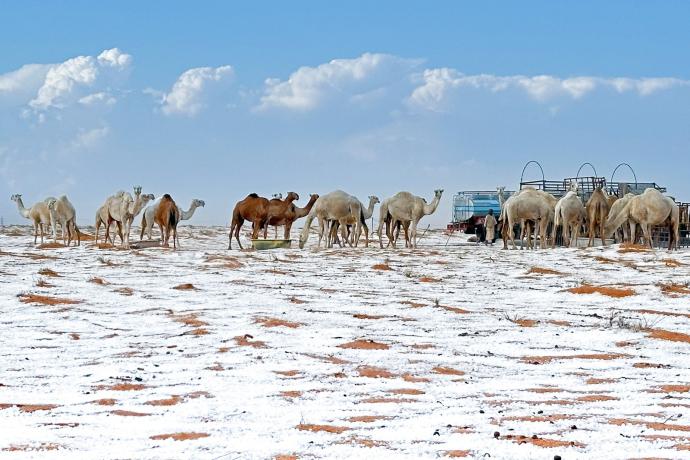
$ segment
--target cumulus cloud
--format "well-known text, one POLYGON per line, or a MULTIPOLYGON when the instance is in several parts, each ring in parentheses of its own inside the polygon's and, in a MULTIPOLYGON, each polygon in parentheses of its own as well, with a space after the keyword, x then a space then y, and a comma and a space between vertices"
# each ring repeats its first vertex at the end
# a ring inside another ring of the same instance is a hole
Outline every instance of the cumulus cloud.
POLYGON ((113 105, 117 102, 117 99, 108 92, 99 92, 90 94, 79 99, 78 102, 83 105, 87 106, 104 105, 108 106, 113 105))
POLYGON ((132 60, 131 56, 122 52, 116 48, 104 51, 96 57, 90 56, 78 56, 67 60, 61 63, 50 66, 40 87, 35 97, 29 102, 29 106, 36 111, 42 111, 52 108, 60 109, 77 100, 83 99, 84 91, 92 90, 98 85, 106 85, 119 74, 128 69, 132 60))
POLYGON ((194 116, 204 107, 205 93, 210 86, 229 81, 232 77, 234 72, 231 66, 227 65, 215 68, 209 67, 192 68, 182 73, 175 83, 170 91, 162 96, 162 111, 167 115, 179 115, 194 116))
POLYGON ((290 75, 287 81, 281 81, 277 79, 266 79, 265 90, 257 109, 280 108, 302 111, 312 110, 320 105, 327 99, 340 95, 351 101, 358 99, 367 94, 375 94, 381 89, 401 78, 406 78, 410 71, 421 62, 417 60, 405 59, 386 54, 366 53, 354 59, 336 59, 315 67, 302 67, 290 75))
POLYGON ((467 88, 483 89, 496 92, 512 89, 522 90, 534 99, 541 102, 558 97, 567 97, 578 99, 599 88, 612 88, 619 93, 633 91, 642 96, 647 96, 656 92, 682 86, 690 86, 690 81, 673 78, 609 78, 584 76, 561 78, 548 75, 530 76, 517 75, 513 76, 497 76, 488 74, 468 75, 463 74, 454 69, 444 68, 426 69, 421 76, 421 84, 413 90, 408 100, 411 105, 434 111, 442 111, 449 95, 454 89, 466 87, 467 88))

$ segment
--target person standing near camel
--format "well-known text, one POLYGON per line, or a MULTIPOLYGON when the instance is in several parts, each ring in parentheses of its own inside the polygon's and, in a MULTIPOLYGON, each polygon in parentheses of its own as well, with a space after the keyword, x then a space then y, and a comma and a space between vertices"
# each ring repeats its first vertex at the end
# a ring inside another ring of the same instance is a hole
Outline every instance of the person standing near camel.
POLYGON ((493 209, 489 209, 488 214, 486 215, 484 223, 486 231, 486 234, 484 243, 489 245, 489 243, 493 245, 495 241, 495 229, 497 222, 493 214, 493 209))

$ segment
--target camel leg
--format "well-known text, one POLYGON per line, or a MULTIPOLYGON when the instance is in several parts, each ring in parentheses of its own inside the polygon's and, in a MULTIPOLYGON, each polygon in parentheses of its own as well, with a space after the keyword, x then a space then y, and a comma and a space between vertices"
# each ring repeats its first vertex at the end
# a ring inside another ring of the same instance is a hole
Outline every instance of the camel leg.
POLYGON ((416 248, 417 246, 417 222, 418 221, 414 220, 410 223, 411 230, 410 231, 410 244, 412 249, 416 248))
POLYGON ((319 230, 319 237, 317 245, 317 249, 320 249, 321 242, 323 238, 324 234, 324 225, 323 218, 322 220, 319 216, 318 220, 319 230))
POLYGON ((229 234, 229 241, 228 250, 231 250, 232 241, 233 233, 235 228, 235 224, 234 219, 232 223, 231 221, 231 226, 229 234))
POLYGON ((168 240, 168 236, 167 236, 165 231, 163 225, 159 223, 159 229, 161 233, 161 246, 164 247, 169 247, 168 240))
POLYGON ((287 221, 284 227, 284 239, 286 240, 290 239, 290 235, 292 222, 291 221, 287 221))
POLYGON ((238 243, 240 249, 242 250, 243 248, 241 244, 239 236, 240 234, 241 228, 245 220, 241 217, 239 217, 236 224, 235 225, 235 237, 238 243))
POLYGON ((37 242, 38 234, 38 225, 41 225, 34 222, 34 244, 38 243, 37 242))
POLYGON ((107 244, 109 239, 109 237, 110 227, 113 221, 113 219, 109 216, 107 221, 105 225, 105 239, 104 244, 107 244))
POLYGON ((379 223, 377 232, 381 249, 383 249, 382 234, 383 227, 385 222, 383 221, 385 220, 381 220, 379 223))
POLYGON ((593 245, 594 240, 594 236, 595 222, 590 222, 589 227, 589 238, 588 247, 592 247, 593 245))
POLYGON ((369 230, 367 225, 363 223, 362 227, 364 231, 365 239, 365 248, 368 248, 369 238, 369 230))
POLYGON ((395 226, 398 225, 397 222, 398 221, 392 222, 392 218, 391 221, 387 222, 386 224, 386 228, 387 236, 389 240, 389 245, 393 245, 392 246, 395 250, 397 241, 395 237, 394 238, 393 233, 395 230, 395 226))
POLYGON ((604 229, 605 229, 605 219, 601 219, 600 226, 600 235, 602 246, 602 247, 606 247, 606 243, 605 238, 606 237, 604 229))
MULTIPOLYGON (((565 247, 570 247, 570 231, 569 227, 570 227, 569 223, 565 222, 563 222, 562 229, 563 239, 563 243, 565 247)), ((555 245, 556 235, 555 227, 556 227, 554 224, 554 232, 553 239, 554 239, 552 247, 556 246, 555 245)))

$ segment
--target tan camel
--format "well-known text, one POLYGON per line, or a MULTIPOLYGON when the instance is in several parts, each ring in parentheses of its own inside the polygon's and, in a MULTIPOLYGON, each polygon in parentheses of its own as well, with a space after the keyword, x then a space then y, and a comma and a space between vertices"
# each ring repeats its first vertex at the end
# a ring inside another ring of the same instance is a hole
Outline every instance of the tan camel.
MULTIPOLYGON (((15 202, 18 208, 20 215, 32 221, 34 228, 34 243, 35 245, 40 231, 41 243, 43 243, 45 231, 50 224, 50 213, 47 205, 45 201, 35 203, 34 205, 29 208, 25 208, 20 194, 15 194, 11 196, 11 200, 15 202)), ((50 197, 45 200, 53 199, 50 197)))
MULTIPOLYGON (((379 203, 380 201, 378 197, 372 195, 368 197, 370 202, 366 208, 360 200, 360 206, 362 210, 360 218, 360 228, 359 235, 355 236, 353 232, 351 232, 351 228, 354 224, 354 222, 348 222, 347 229, 347 234, 350 239, 350 243, 355 243, 356 247, 363 231, 365 235, 365 247, 368 247, 369 239, 369 230, 366 221, 372 217, 375 205, 379 203), (356 238, 357 243, 354 242, 356 238)), ((340 225, 339 222, 335 221, 331 223, 331 238, 333 238, 336 243, 339 243, 337 235, 337 231, 340 225)))
POLYGON ((678 247, 679 239, 679 208, 673 199, 665 196, 653 188, 648 188, 641 195, 633 196, 616 216, 611 215, 605 226, 605 235, 612 235, 614 231, 622 225, 629 219, 639 224, 642 229, 645 244, 652 248, 652 226, 669 224, 669 250, 678 247))
POLYGON ((587 202, 586 207, 587 219, 589 230, 589 238, 588 247, 592 246, 594 241, 596 230, 599 230, 602 246, 606 246, 604 227, 607 220, 609 211, 608 196, 604 190, 600 187, 597 187, 587 202))
POLYGON ((62 226, 62 235, 63 243, 70 247, 73 236, 76 236, 75 245, 80 245, 80 233, 76 223, 76 212, 74 207, 65 194, 57 199, 49 199, 48 205, 54 235, 57 242, 57 232, 55 228, 58 223, 62 226))
MULTIPOLYGON (((635 195, 631 193, 627 193, 626 195, 612 203, 609 201, 610 206, 609 215, 606 224, 607 227, 620 213, 627 204, 635 195)), ((618 232, 622 229, 623 236, 621 241, 628 242, 634 242, 637 224, 629 218, 628 221, 623 223, 620 227, 615 230, 614 233, 619 234, 618 232)))
POLYGON ((306 221, 299 238, 299 245, 300 249, 304 248, 309 236, 309 231, 314 218, 318 218, 319 224, 319 239, 317 248, 319 248, 322 240, 326 238, 326 247, 332 247, 332 241, 330 231, 330 222, 336 221, 340 224, 342 247, 342 242, 347 242, 352 246, 347 237, 346 230, 348 221, 354 222, 354 229, 355 235, 359 234, 359 228, 361 224, 361 203, 357 198, 341 190, 336 190, 318 198, 307 216, 306 221))
MULTIPOLYGON (((501 219, 503 222, 503 228, 508 237, 511 241, 513 249, 516 249, 512 230, 518 221, 520 224, 520 237, 522 237, 526 222, 532 220, 535 224, 535 232, 539 229, 541 248, 546 248, 547 240, 547 229, 549 224, 553 219, 555 212, 555 207, 557 200, 551 195, 545 192, 529 187, 527 187, 515 193, 505 201, 503 209, 501 211, 501 219)), ((531 247, 531 231, 527 228, 528 247, 531 247)), ((507 248, 507 242, 504 236, 504 248, 507 248)))
POLYGON ((565 247, 571 247, 571 242, 570 236, 572 231, 572 233, 576 248, 580 228, 584 220, 585 214, 585 209, 581 200, 577 193, 578 188, 576 183, 572 181, 570 189, 557 203, 555 207, 555 216, 552 231, 552 249, 555 245, 557 226, 562 225, 563 242, 565 247))
MULTIPOLYGON (((419 222, 424 216, 433 214, 437 208, 444 190, 438 189, 434 191, 434 199, 429 204, 421 197, 412 195, 411 193, 404 191, 398 193, 386 201, 386 208, 387 214, 390 214, 390 222, 397 226, 396 221, 399 221, 405 229, 405 237, 411 248, 417 248, 417 226, 419 222), (409 235, 407 229, 410 228, 409 235)), ((379 222, 378 234, 381 241, 382 230, 386 217, 379 222)), ((388 238, 395 249, 395 240, 391 233, 387 233, 388 238)))
POLYGON ((134 217, 139 214, 143 208, 147 203, 156 198, 151 194, 141 195, 141 186, 135 186, 134 191, 135 199, 127 192, 119 192, 107 199, 104 205, 108 213, 105 227, 106 231, 105 240, 107 242, 109 238, 110 223, 114 222, 118 223, 118 227, 122 226, 124 235, 124 239, 122 245, 125 248, 129 249, 129 236, 134 217))
POLYGON ((233 209, 229 239, 229 243, 228 250, 230 250, 232 241, 233 233, 239 245, 240 249, 243 249, 239 237, 240 229, 245 221, 252 222, 252 239, 257 239, 261 229, 264 228, 264 238, 266 238, 268 220, 269 200, 254 193, 252 193, 244 199, 236 203, 233 209))
POLYGON ((169 194, 164 194, 157 207, 154 217, 155 224, 158 224, 161 234, 161 242, 163 247, 169 247, 169 239, 172 233, 174 250, 177 248, 177 225, 180 220, 181 213, 179 209, 172 198, 169 194))

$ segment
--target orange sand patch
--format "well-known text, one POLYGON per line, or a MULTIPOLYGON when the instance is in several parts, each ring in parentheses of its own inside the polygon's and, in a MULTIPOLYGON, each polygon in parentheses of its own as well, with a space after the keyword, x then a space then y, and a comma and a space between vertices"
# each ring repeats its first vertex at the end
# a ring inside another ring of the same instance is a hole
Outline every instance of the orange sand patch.
POLYGON ((70 305, 77 304, 81 303, 81 301, 63 298, 59 298, 35 294, 20 294, 18 297, 22 303, 36 303, 46 305, 61 305, 66 304, 70 305))
POLYGON ((388 416, 386 416, 364 415, 366 416, 354 416, 347 419, 350 422, 356 423, 354 422, 371 423, 380 420, 387 420, 392 418, 388 416))
POLYGON ((371 267, 375 270, 389 271, 393 269, 387 264, 383 263, 384 264, 376 264, 371 267))
POLYGON ((152 400, 148 401, 143 404, 154 406, 169 406, 176 405, 184 400, 178 395, 174 395, 169 398, 164 399, 152 400))
POLYGON ((676 332, 669 331, 661 329, 648 329, 644 331, 648 333, 648 337, 656 339, 678 342, 690 343, 690 335, 676 332))
POLYGON ((292 377, 296 376, 300 374, 300 371, 298 370, 287 370, 285 371, 272 371, 276 374, 288 377, 292 377))
POLYGON ((349 364, 351 362, 331 355, 322 355, 306 353, 305 356, 324 361, 330 363, 334 364, 339 365, 349 364))
POLYGON ((528 443, 536 446, 545 448, 568 447, 577 447, 582 448, 586 446, 580 442, 557 440, 537 437, 535 435, 531 437, 520 436, 512 441, 518 444, 524 444, 528 443))
POLYGON ((577 416, 569 414, 551 414, 549 415, 542 415, 520 416, 511 416, 503 417, 499 422, 508 421, 513 421, 536 422, 549 422, 561 420, 572 420, 585 418, 582 416, 577 416))
POLYGON ((255 348, 266 348, 265 342, 257 340, 253 341, 249 340, 254 337, 248 334, 243 335, 245 336, 237 336, 233 338, 233 339, 238 346, 247 346, 255 348))
POLYGON ((586 382, 586 384, 592 385, 609 383, 613 383, 617 381, 617 379, 607 378, 589 378, 586 382))
POLYGON ((648 247, 643 245, 630 243, 622 243, 617 251, 622 254, 627 253, 642 253, 652 251, 648 247))
POLYGON ((571 326, 571 323, 567 321, 561 320, 549 320, 548 323, 558 326, 561 326, 566 327, 571 326))
POLYGON ((109 406, 113 406, 118 401, 114 399, 99 399, 92 402, 98 405, 109 406))
POLYGON ((351 436, 346 439, 337 442, 337 444, 356 444, 361 446, 370 448, 377 447, 386 447, 390 444, 384 441, 374 440, 369 438, 365 438, 356 436, 351 436))
POLYGON ((207 255, 204 262, 223 262, 222 266, 226 268, 235 269, 241 268, 243 265, 237 258, 229 256, 213 255, 207 255))
POLYGON ((111 414, 119 416, 128 416, 139 417, 152 415, 149 413, 144 413, 132 411, 122 410, 112 410, 111 414))
POLYGON ((26 444, 20 445, 11 445, 2 449, 2 451, 11 452, 21 452, 44 451, 51 451, 60 449, 64 447, 64 446, 54 443, 50 443, 44 442, 39 444, 33 445, 26 444))
POLYGON ((294 398, 298 397, 302 395, 302 392, 300 391, 282 391, 281 390, 280 395, 287 398, 294 398))
POLYGON ((299 299, 293 296, 293 297, 290 298, 289 301, 294 304, 303 304, 307 303, 307 301, 299 299))
POLYGON ((577 398, 578 401, 587 402, 595 402, 615 400, 619 400, 619 398, 613 396, 601 394, 592 394, 594 395, 590 395, 582 396, 577 398))
POLYGON ((208 323, 198 319, 197 314, 195 313, 189 313, 191 314, 181 315, 177 316, 173 314, 170 315, 175 322, 178 322, 192 327, 199 328, 206 325, 207 327, 208 323))
POLYGON ((661 259, 661 263, 662 261, 666 266, 671 267, 678 267, 683 265, 685 265, 677 260, 668 258, 666 259, 661 259))
POLYGON ((386 317, 382 315, 378 315, 358 314, 353 314, 353 317, 359 319, 365 319, 376 320, 385 318, 386 317))
POLYGON ((665 284, 660 282, 659 286, 662 292, 667 295, 671 297, 678 297, 677 294, 690 294, 690 288, 686 285, 677 284, 671 283, 665 284))
POLYGON ((282 455, 284 454, 280 454, 273 457, 273 460, 298 460, 299 457, 295 455, 288 454, 282 455))
POLYGON ((150 436, 150 439, 155 440, 164 440, 171 439, 176 441, 193 440, 209 437, 210 435, 206 433, 190 432, 181 432, 177 433, 163 434, 158 435, 150 436))
POLYGON ((449 375, 459 375, 457 376, 465 375, 465 372, 463 371, 448 367, 438 366, 432 369, 433 372, 438 374, 449 375))
POLYGON ((116 292, 122 295, 127 296, 132 296, 134 291, 131 288, 127 287, 124 287, 116 289, 113 291, 116 292))
POLYGON ((351 428, 339 426, 326 425, 306 424, 300 424, 295 427, 300 431, 323 432, 338 434, 342 433, 349 430, 351 428))
POLYGON ((173 289, 180 290, 199 290, 193 284, 189 283, 184 283, 173 287, 173 289))
POLYGON ((658 363, 640 362, 637 362, 639 363, 634 363, 633 366, 635 368, 668 368, 671 366, 667 365, 658 363))
POLYGON ((71 339, 74 340, 80 340, 80 338, 79 334, 75 333, 71 333, 70 336, 71 339))
POLYGON ((529 319, 515 319, 510 321, 516 324, 517 324, 522 327, 534 327, 537 323, 538 325, 538 321, 529 319))
POLYGON ((676 450, 686 451, 690 451, 690 444, 677 444, 673 446, 676 450))
POLYGON ((407 373, 406 373, 402 375, 403 380, 404 380, 411 383, 427 383, 431 381, 429 378, 412 376, 414 375, 407 373))
POLYGON ((461 314, 467 314, 471 313, 470 311, 455 307, 446 306, 442 306, 443 309, 454 313, 461 314))
POLYGON ((362 366, 357 368, 358 373, 360 377, 377 378, 393 378, 397 376, 395 374, 385 369, 371 366, 362 366))
POLYGON ((426 304, 410 301, 402 301, 399 303, 403 304, 408 305, 414 308, 418 308, 426 306, 424 305, 426 304))
POLYGON ((686 313, 669 312, 647 309, 637 309, 639 310, 634 310, 635 312, 645 314, 653 314, 662 316, 683 317, 690 318, 690 314, 686 313))
POLYGON ((418 399, 406 398, 394 398, 374 397, 370 397, 372 398, 367 398, 360 401, 362 403, 376 404, 395 403, 407 403, 418 402, 418 399))
POLYGON ((567 289, 566 291, 571 293, 578 294, 588 294, 599 293, 599 294, 611 297, 619 298, 631 296, 636 294, 634 290, 629 288, 619 289, 621 288, 615 288, 604 286, 595 286, 587 284, 582 284, 584 285, 578 287, 567 289))
POLYGON ((48 411, 59 407, 58 405, 50 404, 0 404, 0 408, 10 407, 14 406, 18 408, 21 412, 28 413, 32 413, 38 411, 48 411))
POLYGON ((563 391, 562 389, 553 387, 539 387, 537 388, 532 388, 525 390, 529 392, 544 394, 542 393, 558 393, 563 391))
POLYGON ((221 347, 218 349, 218 353, 225 353, 229 351, 231 349, 228 347, 221 347))
POLYGON ((392 394, 407 395, 420 395, 425 394, 425 392, 421 390, 410 388, 400 388, 402 389, 398 389, 388 390, 387 392, 392 394))
POLYGON ((198 336, 205 335, 209 334, 209 331, 205 329, 201 328, 198 328, 184 333, 184 335, 193 335, 198 336))
POLYGON ((97 277, 94 277, 88 280, 91 283, 102 285, 106 285, 110 284, 101 278, 97 277))
POLYGON ((663 385, 659 387, 660 390, 666 393, 685 393, 690 392, 690 385, 663 385))
POLYGON ((607 360, 617 359, 629 356, 624 354, 609 353, 607 354, 581 354, 573 355, 551 356, 525 356, 519 359, 523 362, 531 364, 546 364, 556 360, 575 359, 607 360))
POLYGON ((52 284, 51 284, 46 281, 42 279, 41 279, 37 281, 35 285, 38 287, 45 288, 51 288, 56 286, 52 284))
POLYGON ((365 340, 361 339, 350 342, 344 344, 338 345, 339 348, 348 349, 376 350, 386 350, 390 348, 387 344, 379 343, 372 340, 365 340))
POLYGON ((435 278, 424 276, 419 278, 419 282, 427 283, 431 283, 440 282, 440 280, 435 278))
POLYGON ((632 346, 637 344, 637 342, 627 341, 620 341, 615 343, 615 346, 620 347, 625 347, 632 346))
POLYGON ((553 269, 545 268, 536 266, 532 266, 527 272, 527 274, 538 274, 559 275, 564 275, 564 273, 553 269))
POLYGON ((273 327, 279 327, 296 328, 300 327, 303 323, 292 322, 285 320, 274 318, 263 317, 255 318, 254 322, 262 325, 263 326, 268 328, 273 327))
POLYGON ((462 458, 467 457, 471 454, 469 450, 450 450, 444 452, 444 456, 452 458, 462 458))
POLYGON ((122 383, 117 384, 109 385, 99 385, 94 388, 97 390, 124 391, 139 391, 148 387, 144 384, 122 383))
POLYGON ((627 424, 634 425, 640 425, 645 426, 649 429, 660 431, 668 430, 669 431, 675 431, 690 432, 690 426, 686 425, 679 425, 666 423, 656 422, 651 422, 642 420, 630 419, 609 419, 608 423, 619 426, 627 424))

